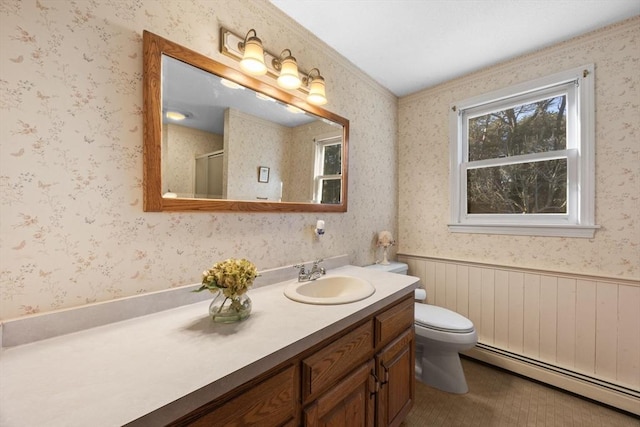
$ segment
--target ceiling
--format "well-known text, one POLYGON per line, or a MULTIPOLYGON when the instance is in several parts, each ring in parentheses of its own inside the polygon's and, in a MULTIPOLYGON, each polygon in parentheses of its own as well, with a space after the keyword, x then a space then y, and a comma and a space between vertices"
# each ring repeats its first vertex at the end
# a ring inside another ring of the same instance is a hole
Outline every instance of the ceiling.
POLYGON ((640 0, 270 0, 273 4, 397 96, 403 96, 529 52, 548 46, 625 19, 640 14, 640 0))
POLYGON ((220 135, 224 133, 224 120, 225 110, 231 108, 253 116, 259 118, 288 127, 294 127, 316 121, 317 117, 298 109, 293 110, 287 109, 287 105, 268 97, 258 98, 253 90, 238 85, 234 88, 223 85, 221 77, 163 54, 162 65, 162 98, 163 122, 179 124, 186 127, 193 128, 220 135), (165 114, 170 111, 182 113, 186 118, 179 120, 172 120, 165 114))

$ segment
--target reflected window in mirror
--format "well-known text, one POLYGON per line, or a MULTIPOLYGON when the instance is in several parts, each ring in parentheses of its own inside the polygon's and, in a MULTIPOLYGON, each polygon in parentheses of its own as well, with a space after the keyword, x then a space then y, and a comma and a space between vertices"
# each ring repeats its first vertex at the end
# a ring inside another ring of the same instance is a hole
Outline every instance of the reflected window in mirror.
POLYGON ((342 137, 339 135, 335 135, 316 139, 314 180, 314 193, 313 200, 318 203, 327 204, 339 204, 341 200, 342 178, 341 172, 342 168, 342 137))

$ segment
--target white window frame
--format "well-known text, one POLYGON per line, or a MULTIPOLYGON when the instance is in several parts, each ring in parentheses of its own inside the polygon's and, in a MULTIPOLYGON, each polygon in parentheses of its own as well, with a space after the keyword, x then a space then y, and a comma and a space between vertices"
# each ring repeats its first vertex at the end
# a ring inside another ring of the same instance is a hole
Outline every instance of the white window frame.
MULTIPOLYGON (((342 202, 343 195, 342 191, 344 183, 342 181, 342 174, 322 175, 322 173, 324 162, 323 154, 325 146, 340 144, 341 148, 343 143, 342 135, 338 134, 327 134, 314 138, 315 146, 313 184, 313 203, 321 203, 322 193, 322 181, 330 179, 339 179, 341 182, 340 202, 342 202)), ((341 159, 342 164, 343 159, 341 159)))
POLYGON ((595 223, 595 153, 594 64, 583 66, 461 101, 450 106, 450 205, 451 217, 449 228, 450 232, 593 238, 598 227, 595 223), (477 167, 495 166, 533 161, 567 158, 567 214, 467 214, 467 170, 477 167), (567 141, 565 150, 468 162, 468 119, 482 115, 563 94, 567 94, 567 141))

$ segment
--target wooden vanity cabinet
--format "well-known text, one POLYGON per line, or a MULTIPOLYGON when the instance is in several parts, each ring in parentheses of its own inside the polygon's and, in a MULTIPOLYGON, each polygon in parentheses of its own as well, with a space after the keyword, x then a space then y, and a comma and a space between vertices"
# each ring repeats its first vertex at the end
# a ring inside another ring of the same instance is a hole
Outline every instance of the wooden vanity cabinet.
POLYGON ((405 418, 413 406, 415 390, 415 341, 413 328, 406 331, 376 355, 375 362, 377 375, 380 382, 380 386, 377 396, 377 426, 399 426, 405 418))
POLYGON ((310 356, 302 361, 302 402, 304 409, 304 425, 309 427, 322 426, 399 426, 413 406, 415 383, 414 301, 409 297, 375 315, 365 323, 310 356), (322 395, 314 400, 315 396, 324 391, 322 395))
POLYGON ((168 425, 175 426, 209 427, 216 426, 243 426, 247 425, 264 426, 297 426, 299 414, 298 371, 295 365, 289 364, 282 368, 247 383, 228 394, 168 425))
POLYGON ((376 334, 376 372, 380 385, 380 389, 377 395, 378 402, 376 416, 376 426, 399 426, 409 412, 413 405, 415 393, 415 365, 414 298, 407 298, 374 318, 376 334))
POLYGON ((179 426, 242 426, 246 425, 267 426, 399 426, 413 405, 415 389, 414 301, 411 294, 296 356, 281 365, 169 425, 179 426))
POLYGON ((307 404, 334 385, 340 379, 366 361, 371 359, 374 350, 373 341, 374 334, 372 321, 368 320, 348 333, 334 340, 309 356, 303 359, 301 363, 302 369, 302 403, 307 404))
POLYGON ((375 420, 375 394, 376 387, 374 378, 372 374, 375 368, 373 361, 369 361, 352 372, 320 397, 304 408, 303 426, 311 427, 352 426, 373 427, 375 420))

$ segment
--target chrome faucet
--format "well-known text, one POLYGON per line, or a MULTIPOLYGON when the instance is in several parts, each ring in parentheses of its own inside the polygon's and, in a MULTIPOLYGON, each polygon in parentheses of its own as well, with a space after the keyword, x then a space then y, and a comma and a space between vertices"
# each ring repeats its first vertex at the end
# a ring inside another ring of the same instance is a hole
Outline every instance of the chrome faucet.
POLYGON ((298 278, 298 282, 313 281, 317 279, 326 274, 326 268, 318 266, 324 259, 319 259, 314 261, 311 269, 307 272, 304 264, 299 264, 294 266, 294 268, 299 268, 298 278))

